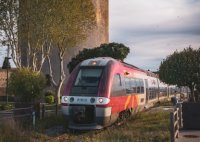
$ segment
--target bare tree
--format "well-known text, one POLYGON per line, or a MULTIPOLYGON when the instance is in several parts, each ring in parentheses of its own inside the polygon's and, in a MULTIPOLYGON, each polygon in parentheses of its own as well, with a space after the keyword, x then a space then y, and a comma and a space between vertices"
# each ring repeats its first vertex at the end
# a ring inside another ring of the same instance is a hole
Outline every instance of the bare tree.
POLYGON ((5 44, 9 43, 10 48, 11 46, 13 60, 17 67, 21 67, 21 57, 25 56, 26 63, 25 66, 30 68, 35 71, 41 71, 42 66, 46 58, 49 64, 50 75, 53 83, 56 87, 58 104, 60 101, 60 96, 61 88, 65 78, 64 65, 64 56, 69 48, 72 48, 79 44, 87 38, 88 34, 93 27, 96 23, 94 6, 91 0, 58 0, 60 1, 52 0, 53 1, 45 0, 19 0, 19 4, 17 0, 2 0, 0 9, 1 13, 0 21, 1 29, 5 31, 2 35, 5 39, 5 44), (60 78, 57 84, 54 80, 53 73, 51 67, 51 60, 50 55, 52 46, 58 50, 58 55, 60 64, 59 68, 60 74, 60 78), (22 38, 20 41, 24 42, 23 47, 18 47, 18 38, 22 38))
POLYGON ((17 22, 19 10, 18 7, 19 5, 17 0, 1 0, 0 3, 0 30, 1 32, 0 37, 0 41, 2 45, 7 46, 10 50, 11 48, 11 56, 14 62, 17 67, 21 67, 21 61, 20 57, 21 52, 19 47, 18 46, 18 35, 17 37, 18 31, 18 27, 17 22))
MULTIPOLYGON (((72 48, 79 44, 87 38, 88 34, 93 27, 94 29, 95 23, 95 13, 93 4, 91 0, 60 0, 58 1, 49 3, 49 7, 51 7, 51 13, 48 14, 52 15, 48 18, 52 19, 47 21, 52 21, 51 24, 52 27, 49 30, 49 36, 57 49, 58 49, 58 53, 60 65, 60 76, 58 84, 56 84, 57 100, 59 104, 60 102, 60 96, 61 88, 65 79, 64 64, 64 56, 66 53, 67 49, 72 48)), ((53 77, 51 73, 50 77, 51 75, 53 80, 53 77)))

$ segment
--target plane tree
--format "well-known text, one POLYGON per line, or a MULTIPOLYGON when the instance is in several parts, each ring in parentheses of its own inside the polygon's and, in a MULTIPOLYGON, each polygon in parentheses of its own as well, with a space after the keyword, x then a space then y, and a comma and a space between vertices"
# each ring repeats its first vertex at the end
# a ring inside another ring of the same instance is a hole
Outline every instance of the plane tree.
POLYGON ((57 92, 58 103, 60 103, 60 95, 61 87, 63 83, 65 78, 64 65, 64 57, 66 53, 68 48, 72 48, 78 45, 88 37, 88 35, 96 23, 95 11, 94 6, 91 0, 61 0, 57 1, 53 0, 52 1, 46 0, 22 0, 18 1, 14 0, 2 0, 0 3, 0 28, 3 32, 1 35, 3 38, 2 42, 11 47, 13 59, 17 67, 21 67, 23 60, 24 64, 23 66, 31 68, 34 71, 40 72, 46 58, 49 64, 50 75, 53 83, 56 88, 57 92), (57 50, 59 54, 53 53, 59 57, 59 66, 60 78, 58 82, 54 81, 53 73, 51 67, 51 60, 50 55, 53 49, 57 50), (23 46, 23 49, 18 45, 23 46))
POLYGON ((169 55, 166 59, 161 62, 159 69, 159 75, 161 80, 166 83, 181 86, 186 86, 190 88, 191 92, 190 96, 189 96, 191 101, 195 101, 194 92, 195 86, 197 86, 199 84, 200 80, 199 76, 200 72, 200 49, 198 49, 196 50, 190 47, 189 47, 180 52, 176 51, 173 54, 169 55))
POLYGON ((47 2, 49 8, 48 19, 47 21, 49 21, 51 25, 48 29, 48 37, 51 41, 53 45, 53 47, 57 49, 60 64, 59 65, 59 74, 60 74, 58 83, 57 83, 53 80, 53 76, 51 66, 51 62, 49 57, 48 59, 47 57, 50 68, 50 74, 52 81, 56 87, 57 96, 57 100, 59 104, 60 102, 60 96, 61 88, 65 79, 64 64, 64 57, 67 52, 68 49, 71 48, 75 47, 87 39, 88 35, 93 28, 95 27, 96 23, 96 18, 94 6, 91 0, 62 0, 56 1, 42 0, 47 2))
POLYGON ((0 3, 0 45, 3 46, 7 46, 8 48, 8 52, 11 51, 11 56, 16 66, 19 67, 21 66, 20 57, 20 49, 18 45, 18 35, 17 37, 18 31, 18 27, 17 22, 19 13, 18 2, 17 0, 1 0, 0 3))
POLYGON ((129 47, 126 47, 124 44, 120 43, 116 43, 112 42, 114 43, 102 44, 98 47, 89 49, 86 49, 86 48, 81 51, 78 52, 80 53, 75 56, 77 57, 72 58, 70 62, 69 62, 67 66, 69 70, 69 72, 73 72, 72 71, 76 66, 77 65, 84 60, 91 58, 98 57, 110 57, 123 61, 126 57, 130 51, 129 47))

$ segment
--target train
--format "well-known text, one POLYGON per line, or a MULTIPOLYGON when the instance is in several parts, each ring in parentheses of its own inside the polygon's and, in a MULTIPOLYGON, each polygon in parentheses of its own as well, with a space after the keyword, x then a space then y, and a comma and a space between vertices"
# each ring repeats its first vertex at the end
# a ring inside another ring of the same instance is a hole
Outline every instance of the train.
POLYGON ((72 72, 66 84, 64 93, 61 98, 61 109, 63 114, 67 120, 69 129, 87 130, 96 129, 101 129, 110 125, 111 125, 119 120, 134 114, 147 108, 156 102, 160 101, 161 99, 168 98, 175 95, 177 91, 177 86, 170 86, 160 81, 158 75, 149 71, 144 70, 137 67, 120 61, 109 57, 99 57, 82 61, 72 72))

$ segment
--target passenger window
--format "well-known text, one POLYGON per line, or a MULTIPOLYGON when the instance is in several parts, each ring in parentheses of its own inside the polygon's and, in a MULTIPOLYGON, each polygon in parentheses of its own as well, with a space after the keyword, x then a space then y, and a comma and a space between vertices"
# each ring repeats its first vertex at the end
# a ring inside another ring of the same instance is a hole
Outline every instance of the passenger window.
POLYGON ((123 90, 121 78, 120 74, 115 74, 112 84, 112 88, 111 93, 112 96, 116 96, 123 95, 123 90))
POLYGON ((137 93, 140 93, 141 91, 140 84, 140 80, 138 79, 136 79, 137 89, 137 93))
POLYGON ((141 93, 144 93, 144 83, 142 79, 140 79, 140 81, 141 93))
POLYGON ((131 78, 125 78, 125 82, 126 92, 128 94, 133 92, 133 89, 131 85, 131 80, 132 82, 131 78))
POLYGON ((131 81, 131 86, 133 90, 133 93, 137 93, 137 87, 136 80, 133 78, 131 81))

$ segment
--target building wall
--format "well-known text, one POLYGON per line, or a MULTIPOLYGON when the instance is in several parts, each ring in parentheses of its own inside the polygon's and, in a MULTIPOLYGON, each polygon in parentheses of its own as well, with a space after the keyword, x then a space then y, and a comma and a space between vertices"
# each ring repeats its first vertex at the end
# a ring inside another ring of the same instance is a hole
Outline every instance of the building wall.
MULTIPOLYGON (((0 96, 5 96, 6 94, 6 90, 7 76, 7 70, 5 69, 0 69, 0 96)), ((10 76, 11 72, 13 72, 12 68, 11 71, 9 68, 8 73, 8 78, 10 76)))

